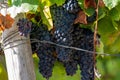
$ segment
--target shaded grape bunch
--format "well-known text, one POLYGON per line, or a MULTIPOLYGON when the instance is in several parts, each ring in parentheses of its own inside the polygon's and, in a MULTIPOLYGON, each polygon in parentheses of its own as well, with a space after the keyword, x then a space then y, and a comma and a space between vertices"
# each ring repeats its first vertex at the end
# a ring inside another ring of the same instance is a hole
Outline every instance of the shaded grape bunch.
POLYGON ((30 21, 26 18, 21 18, 23 19, 19 19, 17 23, 18 29, 20 35, 23 36, 27 37, 31 30, 32 22, 30 21))
POLYGON ((78 69, 77 64, 78 64, 76 60, 71 59, 71 61, 65 62, 63 63, 66 71, 67 75, 73 76, 76 72, 78 69))
POLYGON ((80 10, 82 9, 80 7, 77 0, 66 0, 64 4, 63 5, 63 6, 67 11, 71 13, 75 13, 79 11, 80 10))
MULTIPOLYGON (((56 43, 61 45, 72 46, 73 43, 71 33, 71 27, 73 27, 73 23, 75 18, 76 18, 76 15, 72 14, 71 14, 65 9, 61 6, 57 6, 56 4, 50 7, 50 9, 51 15, 53 20, 53 24, 55 28, 53 35, 54 41, 56 43)), ((61 47, 56 46, 56 48, 57 58, 61 61, 66 62, 70 60, 70 57, 72 53, 73 55, 73 50, 61 47)))
MULTIPOLYGON (((33 42, 35 43, 31 43, 32 49, 32 51, 37 53, 37 55, 39 58, 40 59, 39 64, 39 71, 43 76, 44 78, 49 79, 50 76, 51 78, 52 74, 52 69, 54 65, 55 59, 53 55, 54 49, 54 47, 52 45, 45 43, 33 42)), ((40 41, 45 41, 43 40, 47 41, 51 41, 52 40, 51 37, 52 39, 50 32, 49 33, 48 29, 46 25, 44 25, 41 21, 39 25, 35 24, 34 23, 31 29, 30 39, 31 37, 31 39, 36 39, 40 41)), ((30 41, 32 42, 33 40, 30 41)))
MULTIPOLYGON (((79 65, 80 65, 81 75, 81 77, 82 75, 81 80, 94 80, 94 66, 95 62, 94 64, 95 61, 94 60, 93 53, 91 53, 80 51, 76 51, 76 52, 73 56, 75 57, 73 58, 77 60, 79 65)), ((75 42, 74 47, 82 48, 82 49, 90 51, 93 51, 94 47, 93 48, 94 44, 93 46, 93 40, 94 34, 91 30, 83 28, 81 28, 77 26, 75 27, 74 28, 73 34, 74 40, 76 43, 75 42)))
MULTIPOLYGON (((41 22, 38 24, 33 23, 32 26, 30 36, 31 39, 36 39, 40 41, 46 40, 47 41, 51 41, 52 40, 51 37, 52 36, 48 30, 47 26, 45 25, 41 22)), ((41 43, 37 42, 33 42, 35 43, 31 43, 32 47, 32 51, 35 52, 38 50, 41 43)))
POLYGON ((42 48, 37 51, 37 54, 40 59, 39 62, 39 71, 43 76, 45 78, 48 80, 52 75, 52 71, 54 64, 55 60, 56 60, 52 53, 50 49, 48 50, 48 46, 50 48, 50 46, 46 44, 46 47, 45 44, 41 45, 42 48))

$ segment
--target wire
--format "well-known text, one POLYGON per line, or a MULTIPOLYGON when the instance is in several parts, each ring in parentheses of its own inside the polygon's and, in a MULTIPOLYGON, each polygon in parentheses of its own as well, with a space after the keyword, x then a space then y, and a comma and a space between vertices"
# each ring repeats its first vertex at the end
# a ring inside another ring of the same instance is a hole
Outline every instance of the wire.
MULTIPOLYGON (((100 55, 107 56, 111 56, 120 57, 120 56, 119 52, 118 54, 111 54, 98 52, 91 51, 80 48, 69 46, 68 46, 57 44, 53 42, 49 41, 44 41, 46 40, 41 41, 37 39, 30 39, 31 41, 31 43, 40 43, 49 44, 60 47, 71 49, 85 52, 90 53, 94 54, 93 53, 100 55)), ((22 41, 30 40, 28 39, 17 39, 19 40, 15 40, 4 45, 3 46, 3 50, 9 49, 10 48, 15 47, 19 45, 25 44, 27 42, 21 42, 20 44, 14 45, 6 48, 4 47, 10 44, 15 42, 23 40, 22 41)))

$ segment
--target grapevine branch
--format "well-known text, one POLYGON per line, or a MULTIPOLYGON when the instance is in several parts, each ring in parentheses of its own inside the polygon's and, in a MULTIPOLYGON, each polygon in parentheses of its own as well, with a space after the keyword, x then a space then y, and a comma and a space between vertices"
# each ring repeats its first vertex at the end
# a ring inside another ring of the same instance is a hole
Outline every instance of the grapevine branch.
MULTIPOLYGON (((96 66, 96 51, 97 39, 97 34, 98 22, 98 12, 99 4, 99 0, 98 1, 96 4, 97 4, 96 11, 96 21, 94 34, 94 52, 93 57, 94 55, 93 59, 94 57, 94 69, 96 66)), ((94 79, 95 80, 95 76, 94 79)))

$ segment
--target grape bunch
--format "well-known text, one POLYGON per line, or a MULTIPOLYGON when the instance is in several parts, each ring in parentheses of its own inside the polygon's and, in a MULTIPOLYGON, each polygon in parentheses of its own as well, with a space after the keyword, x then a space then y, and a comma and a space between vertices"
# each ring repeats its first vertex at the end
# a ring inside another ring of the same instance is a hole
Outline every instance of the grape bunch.
POLYGON ((31 30, 32 22, 26 18, 21 18, 23 19, 19 19, 17 23, 18 29, 20 35, 23 36, 27 37, 31 30))
POLYGON ((65 62, 63 63, 66 71, 67 75, 73 76, 76 72, 78 69, 78 65, 77 67, 78 64, 76 60, 72 59, 70 60, 72 61, 65 62))
POLYGON ((46 44, 44 44, 39 47, 41 47, 37 52, 38 57, 40 58, 39 63, 39 71, 43 76, 44 78, 49 79, 49 77, 53 76, 52 75, 52 71, 54 64, 54 63, 56 59, 53 55, 53 53, 51 49, 50 51, 50 46, 46 44))
MULTIPOLYGON (((54 24, 55 29, 53 34, 54 42, 61 45, 72 46, 73 43, 71 33, 70 35, 71 31, 71 27, 74 27, 72 26, 74 21, 74 19, 77 17, 73 14, 71 14, 65 9, 61 6, 54 5, 50 7, 52 17, 53 21, 53 26, 54 24)), ((73 55, 73 50, 61 47, 56 46, 56 48, 57 58, 61 61, 66 62, 70 60, 70 57, 72 53, 73 55)))
MULTIPOLYGON (((42 41, 50 41, 56 43, 57 45, 61 45, 73 47, 81 48, 85 50, 92 51, 93 51, 94 47, 93 46, 93 39, 94 33, 89 29, 81 28, 79 24, 74 24, 74 20, 76 19, 77 15, 73 13, 79 12, 78 11, 77 9, 79 8, 77 0, 66 0, 65 4, 61 5, 63 6, 58 6, 55 4, 50 7, 50 10, 53 22, 54 29, 50 31, 49 31, 47 26, 44 24, 43 24, 42 20, 39 19, 39 24, 36 24, 32 23, 31 31, 30 34, 31 42, 32 42, 32 39, 42 41), (75 6, 77 5, 78 7, 75 6)), ((76 72, 78 69, 78 65, 80 66, 81 74, 81 80, 94 80, 94 65, 95 63, 94 58, 94 54, 92 53, 81 51, 76 50, 64 47, 62 47, 46 43, 41 43, 36 41, 30 44, 32 45, 32 51, 37 53, 37 55, 39 58, 39 72, 48 80, 52 75, 52 70, 54 66, 55 61, 57 60, 61 62, 64 65, 67 75, 73 76, 76 72), (55 55, 54 53, 55 51, 55 55)), ((90 22, 96 20, 92 18, 96 18, 96 14, 95 12, 92 16, 88 17, 87 16, 87 21, 90 22)))
MULTIPOLYGON (((72 58, 76 59, 76 60, 80 66, 81 74, 82 78, 81 76, 81 80, 94 80, 94 66, 95 62, 94 64, 95 60, 94 62, 94 56, 93 55, 95 54, 92 53, 80 51, 76 51, 76 53, 72 55, 75 56, 72 58)), ((73 32, 72 31, 74 40, 76 43, 75 42, 74 47, 77 47, 85 50, 92 51, 93 51, 94 47, 93 46, 93 38, 94 34, 91 30, 83 28, 78 27, 80 26, 75 26, 77 27, 74 27, 74 31, 73 32)))
MULTIPOLYGON (((55 48, 51 45, 46 43, 33 42, 32 44, 31 42, 32 50, 32 51, 37 53, 37 57, 38 56, 40 60, 39 61, 39 71, 43 76, 44 77, 47 79, 52 76, 52 71, 54 64, 54 63, 56 59, 53 55, 54 49, 55 48)), ((31 29, 30 37, 31 39, 35 39, 41 41, 45 41, 43 40, 47 41, 51 41, 52 39, 51 40, 51 35, 49 31, 48 30, 47 26, 46 25, 42 23, 42 21, 38 24, 33 24, 33 25, 31 29)), ((32 43, 32 40, 31 41, 32 43)))
POLYGON ((64 4, 63 5, 64 8, 70 13, 75 13, 79 11, 80 9, 81 11, 81 9, 79 5, 77 0, 66 0, 64 4))

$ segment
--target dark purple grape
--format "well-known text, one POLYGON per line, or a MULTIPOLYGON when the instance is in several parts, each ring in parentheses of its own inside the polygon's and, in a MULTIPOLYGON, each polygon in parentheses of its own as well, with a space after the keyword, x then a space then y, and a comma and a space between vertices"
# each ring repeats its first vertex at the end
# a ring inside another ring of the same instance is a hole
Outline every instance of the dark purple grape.
POLYGON ((19 19, 17 23, 18 29, 20 35, 23 36, 27 37, 31 30, 32 22, 30 21, 26 18, 21 18, 23 19, 19 19))

